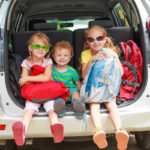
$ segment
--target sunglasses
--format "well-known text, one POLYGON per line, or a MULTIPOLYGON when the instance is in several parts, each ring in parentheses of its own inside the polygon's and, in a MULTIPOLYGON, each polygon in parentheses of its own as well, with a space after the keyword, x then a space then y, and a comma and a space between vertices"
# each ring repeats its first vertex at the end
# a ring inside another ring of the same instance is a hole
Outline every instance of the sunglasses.
POLYGON ((96 39, 95 39, 91 37, 89 37, 87 38, 88 42, 94 42, 95 40, 100 41, 102 41, 104 39, 104 35, 96 37, 96 39))
POLYGON ((35 49, 39 49, 37 50, 41 49, 45 51, 49 51, 50 47, 46 45, 33 44, 31 44, 31 48, 32 47, 35 49))

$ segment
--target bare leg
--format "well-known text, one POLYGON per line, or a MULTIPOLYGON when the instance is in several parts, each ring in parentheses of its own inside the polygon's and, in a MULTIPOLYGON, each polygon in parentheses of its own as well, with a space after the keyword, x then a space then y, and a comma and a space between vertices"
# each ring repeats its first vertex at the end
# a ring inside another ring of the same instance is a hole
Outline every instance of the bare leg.
POLYGON ((100 103, 91 103, 89 104, 90 108, 90 111, 92 120, 95 128, 93 138, 94 143, 101 149, 106 148, 108 144, 106 140, 106 135, 104 131, 103 130, 101 122, 100 107, 100 103))
POLYGON ((58 122, 58 117, 55 111, 53 110, 55 109, 52 109, 48 111, 48 115, 49 119, 51 125, 58 122))
POLYGON ((25 133, 27 130, 31 122, 33 114, 34 114, 35 110, 29 109, 25 111, 23 116, 22 121, 17 121, 13 124, 12 128, 15 141, 17 145, 23 145, 25 141, 25 133))
POLYGON ((52 109, 48 111, 48 115, 51 126, 50 127, 52 134, 53 134, 55 143, 59 143, 63 141, 64 137, 64 128, 62 124, 58 122, 58 117, 55 111, 53 110, 55 109, 52 109))
POLYGON ((115 97, 112 101, 108 102, 105 103, 105 105, 108 110, 110 114, 110 117, 112 121, 113 125, 115 129, 120 129, 122 126, 121 122, 120 115, 116 102, 116 98, 115 97))
POLYGON ((116 98, 115 97, 112 101, 105 103, 105 107, 106 106, 110 113, 110 115, 113 125, 116 130, 115 135, 117 142, 117 147, 119 150, 123 150, 127 149, 127 148, 129 137, 128 133, 124 130, 122 130, 122 126, 119 112, 116 102, 116 98))
POLYGON ((31 122, 33 114, 35 113, 35 110, 29 109, 28 109, 24 112, 23 116, 22 121, 25 126, 25 130, 26 132, 31 122))
POLYGON ((100 127, 102 126, 101 121, 100 108, 100 103, 91 103, 89 104, 90 108, 90 111, 92 120, 95 128, 100 127))

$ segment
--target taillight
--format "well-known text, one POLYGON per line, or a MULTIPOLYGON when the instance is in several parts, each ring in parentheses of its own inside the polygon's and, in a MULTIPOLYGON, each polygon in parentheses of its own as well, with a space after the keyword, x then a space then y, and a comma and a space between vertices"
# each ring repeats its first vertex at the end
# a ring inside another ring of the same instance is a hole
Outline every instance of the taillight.
POLYGON ((150 32, 150 17, 148 20, 148 28, 150 32))
POLYGON ((4 124, 0 124, 0 130, 5 130, 6 125, 4 124))

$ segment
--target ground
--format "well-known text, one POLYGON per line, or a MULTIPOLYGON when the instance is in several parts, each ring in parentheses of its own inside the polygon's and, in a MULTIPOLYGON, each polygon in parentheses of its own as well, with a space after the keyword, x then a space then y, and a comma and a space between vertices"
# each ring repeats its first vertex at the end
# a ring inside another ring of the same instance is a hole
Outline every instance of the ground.
MULTIPOLYGON (((25 145, 20 147, 16 147, 13 140, 12 139, 10 145, 12 146, 8 148, 6 146, 1 148, 0 149, 1 150, 101 150, 92 142, 94 141, 85 141, 75 142, 65 141, 61 143, 57 144, 54 144, 52 138, 43 138, 39 139, 34 139, 32 145, 25 145)), ((116 146, 116 142, 114 137, 110 136, 108 137, 107 138, 108 144, 109 144, 107 148, 103 150, 117 150, 116 146)), ((130 135, 130 138, 128 148, 127 150, 142 150, 138 148, 136 144, 135 139, 133 135, 130 135)))

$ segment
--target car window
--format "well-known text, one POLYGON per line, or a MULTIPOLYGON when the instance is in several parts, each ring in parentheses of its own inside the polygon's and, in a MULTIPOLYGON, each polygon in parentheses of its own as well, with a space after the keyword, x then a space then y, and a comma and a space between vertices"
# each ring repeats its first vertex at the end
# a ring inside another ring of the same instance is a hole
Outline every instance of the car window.
POLYGON ((119 26, 124 26, 129 27, 130 26, 128 20, 126 16, 126 13, 120 4, 121 3, 117 3, 113 8, 113 12, 116 20, 119 26))
POLYGON ((0 0, 0 7, 1 9, 2 2, 5 0, 0 0))
POLYGON ((150 8, 150 0, 145 0, 146 3, 149 8, 150 8))
POLYGON ((80 28, 88 28, 88 25, 89 21, 93 21, 95 19, 90 19, 86 18, 88 19, 77 19, 69 21, 62 21, 55 19, 57 20, 48 20, 45 22, 50 23, 57 23, 57 30, 69 30, 73 31, 80 28))
POLYGON ((12 26, 15 26, 13 27, 14 31, 18 31, 19 26, 21 21, 22 15, 22 11, 21 13, 20 9, 17 9, 15 13, 12 15, 14 15, 13 20, 12 26))
POLYGON ((132 23, 131 23, 134 28, 135 31, 138 31, 137 20, 136 21, 136 16, 132 9, 130 11, 131 14, 132 12, 132 15, 130 14, 131 16, 129 17, 132 17, 132 23))

